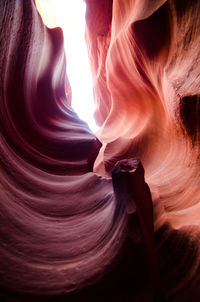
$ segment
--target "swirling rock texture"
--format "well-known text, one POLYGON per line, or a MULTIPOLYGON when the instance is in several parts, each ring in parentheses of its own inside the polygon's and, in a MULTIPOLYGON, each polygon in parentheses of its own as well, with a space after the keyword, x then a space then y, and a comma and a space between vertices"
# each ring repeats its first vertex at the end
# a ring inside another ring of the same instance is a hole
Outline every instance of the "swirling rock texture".
POLYGON ((44 26, 32 0, 0 0, 0 226, 0 281, 2 301, 157 301, 200 301, 200 241, 199 130, 199 58, 200 26, 199 13, 200 1, 175 0, 171 1, 157 0, 87 0, 86 27, 86 37, 93 75, 95 101, 97 106, 96 119, 101 127, 96 138, 70 107, 70 86, 67 79, 62 32, 59 28, 49 30, 44 26), (144 181, 144 171, 139 161, 131 158, 140 158, 145 170, 145 179, 149 186, 144 181))

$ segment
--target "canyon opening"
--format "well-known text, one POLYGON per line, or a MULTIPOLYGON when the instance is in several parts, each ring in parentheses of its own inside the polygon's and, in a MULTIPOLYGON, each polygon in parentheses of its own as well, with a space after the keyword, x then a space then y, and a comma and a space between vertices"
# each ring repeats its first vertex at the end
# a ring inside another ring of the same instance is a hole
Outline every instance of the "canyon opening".
POLYGON ((67 71, 72 91, 72 106, 78 114, 80 118, 87 122, 90 128, 94 133, 99 129, 94 119, 94 114, 95 108, 93 96, 93 89, 91 69, 89 62, 85 37, 85 23, 86 3, 82 0, 70 1, 72 0, 36 0, 36 6, 46 26, 50 28, 61 27, 63 31, 64 41, 64 47, 67 59, 67 71))

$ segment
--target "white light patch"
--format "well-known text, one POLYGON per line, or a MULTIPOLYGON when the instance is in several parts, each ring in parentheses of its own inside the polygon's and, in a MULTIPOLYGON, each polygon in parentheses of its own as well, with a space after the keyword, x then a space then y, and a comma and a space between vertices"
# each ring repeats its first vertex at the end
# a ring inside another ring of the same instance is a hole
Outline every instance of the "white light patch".
POLYGON ((36 0, 36 5, 42 17, 45 24, 49 27, 61 27, 63 31, 64 37, 65 50, 67 59, 67 72, 72 90, 72 106, 82 120, 86 121, 93 132, 97 132, 98 128, 95 122, 94 117, 95 106, 93 99, 93 95, 92 78, 84 35, 85 35, 85 17, 86 5, 83 0, 36 0))

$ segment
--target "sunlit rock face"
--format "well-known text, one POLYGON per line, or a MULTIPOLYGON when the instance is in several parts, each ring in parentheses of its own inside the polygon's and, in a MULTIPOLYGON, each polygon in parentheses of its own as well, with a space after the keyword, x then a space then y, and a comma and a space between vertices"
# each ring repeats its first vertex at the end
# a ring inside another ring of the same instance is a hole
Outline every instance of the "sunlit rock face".
POLYGON ((199 58, 200 54, 199 45, 200 36, 198 11, 200 5, 198 1, 97 1, 88 1, 87 20, 87 41, 93 69, 97 121, 102 125, 98 135, 103 145, 95 163, 95 171, 103 175, 109 176, 114 165, 121 158, 139 157, 144 164, 147 181, 159 199, 165 210, 165 216, 175 228, 179 228, 188 225, 194 225, 198 227, 200 222, 199 187, 199 101, 200 81, 199 58), (92 26, 95 22, 96 26, 92 26))
POLYGON ((110 1, 88 1, 87 18, 87 39, 89 54, 91 58, 94 83, 94 94, 97 107, 96 114, 97 120, 101 126, 98 136, 103 145, 95 163, 95 171, 102 175, 109 176, 114 165, 119 159, 126 158, 139 157, 144 164, 146 179, 152 191, 154 203, 154 224, 156 231, 165 222, 175 229, 179 229, 176 240, 172 247, 166 248, 165 261, 169 261, 170 256, 177 248, 177 253, 181 255, 182 263, 171 263, 171 276, 173 280, 173 272, 184 269, 192 258, 192 263, 188 264, 188 273, 184 272, 183 281, 172 281, 174 287, 181 287, 180 282, 184 282, 190 275, 199 275, 199 231, 200 217, 199 154, 199 107, 200 75, 199 60, 200 52, 199 11, 200 5, 199 1, 143 1, 136 0, 110 1), (188 235, 186 247, 181 245, 188 235))
POLYGON ((5 301, 136 301, 189 301, 196 302, 200 301, 199 226, 200 222, 199 149, 199 25, 199 2, 193 1, 87 0, 86 37, 94 81, 94 95, 97 106, 96 118, 101 127, 96 139, 84 122, 80 121, 70 106, 70 86, 67 79, 62 33, 60 29, 47 29, 43 24, 32 1, 12 0, 0 2, 0 144, 0 277, 1 295, 5 301), (151 196, 144 178, 144 171, 138 160, 123 161, 115 166, 112 180, 111 171, 118 160, 141 158, 145 171, 145 179, 151 189, 151 196))

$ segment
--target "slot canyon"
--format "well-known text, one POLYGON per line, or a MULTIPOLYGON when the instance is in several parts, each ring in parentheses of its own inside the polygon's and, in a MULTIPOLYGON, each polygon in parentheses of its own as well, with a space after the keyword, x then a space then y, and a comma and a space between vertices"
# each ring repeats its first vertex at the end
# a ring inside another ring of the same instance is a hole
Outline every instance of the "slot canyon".
POLYGON ((96 106, 95 117, 99 129, 95 135, 85 122, 81 120, 71 106, 72 89, 66 72, 67 58, 64 51, 63 34, 61 28, 49 28, 45 26, 37 10, 34 0, 0 0, 0 297, 2 302, 83 302, 200 302, 200 296, 200 128, 200 0, 86 0, 86 21, 85 36, 92 73, 94 101, 96 106))

